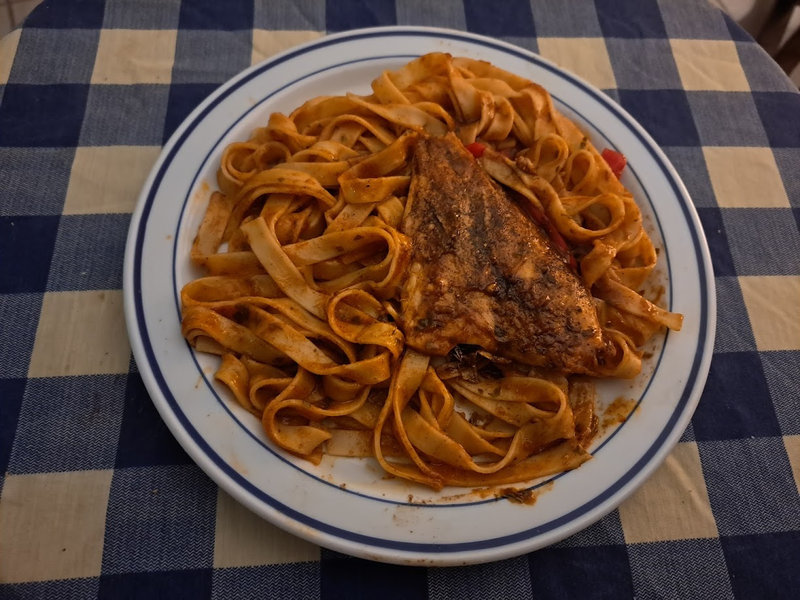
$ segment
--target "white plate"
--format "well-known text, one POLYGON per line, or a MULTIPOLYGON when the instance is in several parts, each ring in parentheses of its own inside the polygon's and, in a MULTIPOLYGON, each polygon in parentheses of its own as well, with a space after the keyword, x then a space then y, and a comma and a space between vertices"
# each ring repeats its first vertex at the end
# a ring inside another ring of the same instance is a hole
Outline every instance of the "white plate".
POLYGON ((650 137, 621 107, 597 90, 532 53, 492 39, 441 29, 395 27, 345 32, 298 47, 251 68, 218 89, 189 116, 166 145, 143 190, 131 224, 125 258, 124 287, 126 316, 133 352, 145 385, 167 426, 199 466, 226 491, 260 516, 309 541, 352 555, 396 563, 450 565, 497 560, 537 549, 579 531, 609 512, 649 476, 675 444, 688 423, 702 391, 712 353, 715 323, 715 294, 709 253, 695 210, 676 172, 650 137), (212 380, 218 359, 192 352, 180 334, 179 288, 198 275, 188 262, 189 249, 205 207, 223 148, 232 141, 243 140, 274 111, 289 111, 307 99, 321 94, 368 93, 370 81, 383 70, 400 67, 414 57, 433 50, 485 60, 544 85, 560 109, 584 127, 598 148, 611 147, 623 152, 630 162, 622 179, 640 203, 649 229, 661 251, 656 279, 666 286, 665 299, 670 309, 685 314, 684 330, 658 339, 643 375, 633 382, 609 382, 600 388, 601 405, 623 396, 637 407, 623 424, 606 429, 591 448, 595 458, 574 471, 537 484, 535 505, 521 504, 455 488, 436 493, 401 481, 387 479, 369 459, 327 459, 317 468, 271 447, 255 418, 238 407, 212 380))

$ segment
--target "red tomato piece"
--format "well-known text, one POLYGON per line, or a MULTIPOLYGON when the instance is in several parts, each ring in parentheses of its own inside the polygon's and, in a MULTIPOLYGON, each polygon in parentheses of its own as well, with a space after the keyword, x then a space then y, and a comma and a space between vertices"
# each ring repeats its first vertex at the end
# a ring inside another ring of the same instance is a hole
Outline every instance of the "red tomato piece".
POLYGON ((612 171, 617 178, 619 179, 627 163, 627 159, 623 154, 608 148, 604 148, 601 154, 603 158, 609 166, 612 171))
POLYGON ((479 142, 474 142, 467 145, 466 148, 475 158, 480 158, 486 150, 486 146, 479 142))

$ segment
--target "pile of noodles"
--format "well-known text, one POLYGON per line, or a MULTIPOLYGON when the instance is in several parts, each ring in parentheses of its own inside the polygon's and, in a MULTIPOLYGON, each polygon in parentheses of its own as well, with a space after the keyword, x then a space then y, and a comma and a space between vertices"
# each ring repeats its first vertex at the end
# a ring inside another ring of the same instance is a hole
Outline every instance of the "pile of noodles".
POLYGON ((583 281, 594 297, 604 335, 616 345, 618 358, 601 375, 633 378, 641 369, 641 346, 664 326, 679 330, 682 316, 664 311, 639 292, 658 257, 634 200, 582 132, 555 109, 544 88, 484 62, 437 53, 425 55, 394 72, 385 72, 372 82, 372 94, 312 98, 288 116, 276 113, 245 142, 230 143, 221 158, 217 191, 211 197, 190 256, 206 275, 187 284, 181 291, 183 336, 198 350, 222 357, 216 376, 243 407, 260 419, 268 439, 288 452, 318 463, 324 455, 374 457, 389 474, 440 489, 443 485, 478 486, 520 482, 574 468, 590 457, 586 450, 595 428, 593 386, 584 380, 511 363, 471 347, 445 357, 429 357, 405 346, 401 316, 401 290, 411 254, 411 240, 399 230, 411 179, 410 165, 417 136, 455 132, 464 144, 481 143, 480 165, 497 181, 514 191, 564 239, 583 281))

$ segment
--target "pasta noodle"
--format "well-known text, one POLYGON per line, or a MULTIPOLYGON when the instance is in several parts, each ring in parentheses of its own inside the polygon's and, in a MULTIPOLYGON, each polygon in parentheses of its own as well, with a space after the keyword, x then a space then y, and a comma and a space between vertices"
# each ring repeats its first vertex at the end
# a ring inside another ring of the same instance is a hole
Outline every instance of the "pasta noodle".
POLYGON ((682 317, 657 306, 639 292, 656 263, 657 253, 645 230, 635 201, 583 133, 555 109, 547 92, 536 84, 481 61, 435 53, 420 57, 395 72, 384 72, 372 82, 372 94, 312 98, 287 116, 276 113, 245 142, 230 143, 221 157, 217 184, 191 249, 191 261, 206 273, 181 290, 183 335, 195 349, 222 357, 216 375, 242 407, 260 419, 268 439, 286 451, 318 464, 324 455, 374 457, 388 474, 439 489, 446 485, 479 486, 520 482, 574 468, 586 461, 595 423, 592 384, 566 373, 527 366, 480 349, 456 347, 447 357, 426 355, 404 343, 401 294, 409 272, 413 242, 401 229, 412 177, 411 162, 418 138, 454 132, 465 146, 477 145, 480 165, 492 178, 513 192, 565 248, 594 301, 605 338, 615 347, 615 359, 595 373, 601 376, 634 377, 641 369, 641 347, 664 327, 680 329, 682 317))

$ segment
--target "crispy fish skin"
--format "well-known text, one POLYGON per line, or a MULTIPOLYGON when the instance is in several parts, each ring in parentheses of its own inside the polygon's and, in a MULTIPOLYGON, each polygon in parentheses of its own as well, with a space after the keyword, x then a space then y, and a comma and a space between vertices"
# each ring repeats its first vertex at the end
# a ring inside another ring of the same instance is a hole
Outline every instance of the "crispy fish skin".
POLYGON ((423 137, 416 144, 410 193, 401 229, 412 241, 412 263, 402 294, 402 325, 408 346, 430 355, 446 355, 456 344, 474 344, 496 354, 530 365, 555 369, 567 373, 596 374, 610 349, 604 340, 591 294, 550 243, 547 237, 485 172, 453 133, 441 138, 423 137))

